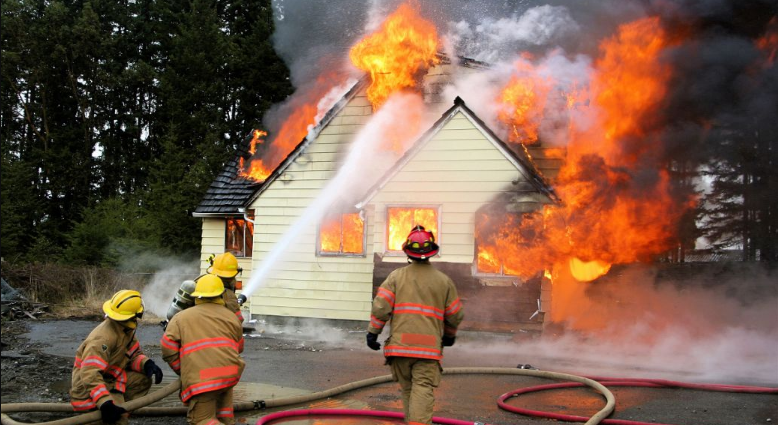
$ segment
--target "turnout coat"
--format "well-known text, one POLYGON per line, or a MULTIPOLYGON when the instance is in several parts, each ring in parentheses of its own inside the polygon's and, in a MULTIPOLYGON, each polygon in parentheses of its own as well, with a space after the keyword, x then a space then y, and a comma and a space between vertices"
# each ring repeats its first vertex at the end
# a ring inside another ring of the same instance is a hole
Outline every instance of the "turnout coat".
POLYGON ((410 357, 439 360, 443 357, 441 340, 443 335, 455 336, 457 329, 463 318, 463 309, 454 284, 451 279, 428 262, 413 262, 409 265, 393 271, 379 287, 373 302, 368 332, 380 334, 387 323, 391 320, 391 334, 384 347, 384 356, 410 357))
POLYGON ((161 340, 163 358, 181 378, 182 384, 180 398, 184 402, 199 394, 231 387, 237 384, 246 364, 240 355, 244 347, 241 322, 237 321, 233 312, 218 303, 204 302, 177 313, 170 321, 161 340))
POLYGON ((143 373, 145 364, 148 359, 144 354, 135 335, 135 329, 128 329, 112 319, 106 319, 95 328, 82 343, 77 350, 74 365, 72 370, 71 403, 75 411, 84 411, 98 408, 106 401, 111 400, 110 391, 126 393, 128 384, 128 371, 143 373))

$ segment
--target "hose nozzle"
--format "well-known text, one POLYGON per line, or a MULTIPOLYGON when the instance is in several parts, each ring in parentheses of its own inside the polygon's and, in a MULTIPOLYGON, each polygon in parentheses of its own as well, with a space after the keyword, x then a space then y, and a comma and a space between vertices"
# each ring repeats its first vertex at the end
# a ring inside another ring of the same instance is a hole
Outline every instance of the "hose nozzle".
POLYGON ((241 307, 247 300, 247 296, 243 294, 241 294, 237 296, 237 299, 238 303, 241 307))

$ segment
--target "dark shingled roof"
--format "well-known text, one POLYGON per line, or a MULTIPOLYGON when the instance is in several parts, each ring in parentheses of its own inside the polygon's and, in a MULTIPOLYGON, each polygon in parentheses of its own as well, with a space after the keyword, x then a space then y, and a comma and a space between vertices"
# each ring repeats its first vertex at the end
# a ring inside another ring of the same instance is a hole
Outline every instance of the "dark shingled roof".
POLYGON ((225 166, 222 172, 212 182, 203 199, 194 212, 193 216, 213 214, 237 214, 239 208, 243 207, 245 203, 262 183, 248 179, 239 176, 239 161, 242 156, 247 162, 251 156, 248 150, 252 138, 250 134, 239 146, 235 156, 225 166))

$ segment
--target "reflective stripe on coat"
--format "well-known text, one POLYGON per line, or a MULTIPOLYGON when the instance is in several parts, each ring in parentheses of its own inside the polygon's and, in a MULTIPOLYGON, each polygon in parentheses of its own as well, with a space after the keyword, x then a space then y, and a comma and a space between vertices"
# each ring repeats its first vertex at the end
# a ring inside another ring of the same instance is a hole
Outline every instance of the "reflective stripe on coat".
POLYGON ((391 321, 391 333, 384 346, 384 356, 411 357, 438 360, 442 359, 442 335, 455 336, 458 327, 464 317, 462 304, 453 281, 428 262, 414 262, 409 265, 393 271, 377 290, 372 307, 368 332, 380 334, 387 323, 391 321))
POLYGON ((133 329, 126 328, 112 319, 106 319, 93 330, 77 349, 71 376, 71 386, 70 393, 72 407, 77 411, 83 411, 95 409, 110 397, 107 383, 111 383, 112 389, 124 393, 127 389, 127 371, 143 372, 147 358, 142 351, 133 329))
POLYGON ((236 320, 233 313, 220 304, 214 303, 201 303, 178 313, 171 319, 161 340, 163 359, 181 376, 182 386, 180 397, 185 402, 196 395, 237 385, 246 363, 240 356, 244 346, 241 323, 236 320))

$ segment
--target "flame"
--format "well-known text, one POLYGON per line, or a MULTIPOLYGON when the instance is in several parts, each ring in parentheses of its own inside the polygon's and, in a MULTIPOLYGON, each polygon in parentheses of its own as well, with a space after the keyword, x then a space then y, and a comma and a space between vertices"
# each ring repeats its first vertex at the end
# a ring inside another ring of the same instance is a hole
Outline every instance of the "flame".
POLYGON ((322 223, 320 227, 320 239, 319 248, 320 252, 358 254, 364 253, 364 222, 358 213, 346 213, 338 215, 327 217, 322 223))
POLYGON ((759 49, 766 54, 767 58, 766 59, 765 67, 770 67, 774 64, 776 59, 778 56, 778 17, 773 17, 768 24, 767 30, 764 35, 757 40, 756 44, 759 49))
POLYGON ((350 51, 350 59, 356 67, 370 74, 372 83, 367 90, 368 98, 375 109, 381 106, 390 95, 400 90, 416 86, 416 78, 420 71, 424 71, 430 66, 438 63, 437 53, 438 41, 436 28, 432 23, 420 17, 417 10, 408 4, 403 4, 384 21, 379 29, 356 44, 350 51))
MULTIPOLYGON (((563 205, 546 207, 541 213, 520 215, 490 213, 489 224, 476 227, 479 271, 493 272, 497 266, 491 260, 497 257, 504 273, 528 277, 553 264, 564 264, 583 281, 589 281, 608 271, 611 264, 641 261, 667 250, 674 244, 677 224, 685 211, 694 205, 694 200, 684 200, 680 205, 671 195, 671 181, 651 132, 653 123, 665 97, 672 69, 660 60, 662 52, 676 42, 663 31, 657 18, 646 18, 620 26, 616 35, 601 42, 601 58, 594 64, 595 72, 588 91, 591 109, 598 112, 593 124, 583 128, 571 127, 566 160, 559 174, 556 188, 563 205)), ((542 111, 541 105, 530 95, 517 101, 515 112, 530 104, 526 111, 542 111)), ((531 139, 532 131, 525 126, 522 133, 531 139)), ((584 98, 579 92, 575 98, 584 98)))
POLYGON ((512 130, 509 136, 509 141, 524 144, 535 144, 538 140, 538 131, 542 118, 547 96, 550 89, 548 82, 533 72, 531 64, 524 60, 516 61, 517 75, 513 75, 508 84, 500 93, 498 101, 501 106, 498 115, 498 119, 507 124, 512 130))
POLYGON ((388 232, 387 236, 388 240, 388 250, 393 251, 402 251, 402 245, 405 241, 411 229, 417 225, 421 225, 427 230, 431 232, 437 237, 438 211, 434 208, 411 208, 387 207, 388 232))
MULTIPOLYGON (((261 160, 251 161, 248 168, 245 167, 245 161, 242 156, 239 161, 239 174, 240 176, 254 180, 262 181, 269 175, 272 170, 268 170, 264 168, 264 165, 261 160)), ((257 145, 263 144, 265 140, 264 137, 267 136, 267 132, 255 128, 249 147, 249 153, 253 155, 257 152, 257 145)))
POLYGON ((571 258, 569 264, 570 271, 575 279, 581 282, 588 282, 606 274, 611 269, 611 264, 602 262, 597 260, 585 262, 580 260, 577 258, 571 258))

